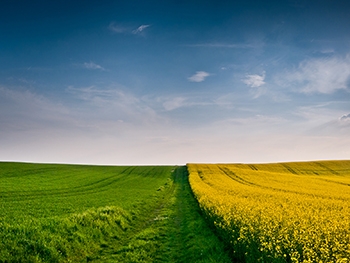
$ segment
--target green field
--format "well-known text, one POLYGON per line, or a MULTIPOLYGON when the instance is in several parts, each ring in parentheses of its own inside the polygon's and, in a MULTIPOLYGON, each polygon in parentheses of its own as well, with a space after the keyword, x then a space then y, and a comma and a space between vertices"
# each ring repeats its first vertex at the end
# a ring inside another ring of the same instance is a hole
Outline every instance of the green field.
POLYGON ((130 167, 96 166, 62 165, 5 163, 0 163, 0 176, 1 184, 0 197, 2 201, 0 207, 0 215, 6 215, 5 219, 16 220, 23 217, 27 218, 31 216, 37 218, 41 218, 57 216, 63 216, 72 213, 79 213, 91 208, 107 206, 112 204, 125 209, 129 209, 138 202, 142 202, 159 187, 167 183, 171 178, 171 171, 175 167, 130 167))
POLYGON ((204 262, 230 262, 223 245, 213 233, 202 217, 197 202, 193 197, 189 185, 186 167, 154 166, 98 166, 10 163, 2 162, 0 168, 0 262, 204 262))

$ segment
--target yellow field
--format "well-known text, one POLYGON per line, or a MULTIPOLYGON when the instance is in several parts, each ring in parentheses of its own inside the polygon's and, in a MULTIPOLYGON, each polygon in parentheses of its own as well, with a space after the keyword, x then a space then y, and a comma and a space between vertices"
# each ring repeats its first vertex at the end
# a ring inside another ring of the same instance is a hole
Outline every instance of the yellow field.
POLYGON ((190 184, 194 194, 206 216, 215 226, 219 234, 229 245, 234 258, 241 262, 350 262, 350 161, 322 161, 316 162, 263 164, 188 164, 190 184))

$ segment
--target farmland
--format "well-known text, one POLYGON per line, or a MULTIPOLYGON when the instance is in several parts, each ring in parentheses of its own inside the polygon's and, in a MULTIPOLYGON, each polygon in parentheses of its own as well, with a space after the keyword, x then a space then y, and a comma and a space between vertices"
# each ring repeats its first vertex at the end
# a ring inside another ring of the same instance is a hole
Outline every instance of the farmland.
POLYGON ((0 166, 0 262, 174 262, 229 262, 228 253, 202 217, 197 203, 193 197, 189 185, 186 167, 156 166, 99 166, 44 164, 10 163, 2 162, 0 166))
POLYGON ((0 262, 223 262, 350 262, 350 161, 323 161, 317 162, 255 164, 189 164, 185 166, 101 166, 77 165, 14 163, 0 162, 0 262))
POLYGON ((231 257, 238 262, 349 262, 350 258, 350 161, 324 161, 316 162, 261 164, 188 164, 190 185, 196 197, 203 212, 217 232, 230 248, 231 257))

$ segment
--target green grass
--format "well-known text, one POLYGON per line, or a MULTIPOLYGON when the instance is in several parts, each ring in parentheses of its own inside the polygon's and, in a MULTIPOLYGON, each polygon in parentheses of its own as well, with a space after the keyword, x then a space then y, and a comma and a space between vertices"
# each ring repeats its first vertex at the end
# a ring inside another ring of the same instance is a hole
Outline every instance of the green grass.
POLYGON ((153 205, 148 207, 148 213, 140 212, 138 219, 132 227, 126 231, 123 238, 115 240, 110 244, 95 258, 95 262, 185 262, 222 263, 231 262, 227 252, 221 242, 208 226, 206 222, 202 216, 197 202, 192 195, 188 180, 187 167, 178 167, 174 173, 172 184, 162 189, 163 195, 154 202, 153 205))
POLYGON ((97 166, 13 163, 0 163, 0 262, 168 262, 230 262, 222 244, 212 232, 202 217, 196 201, 193 197, 189 186, 186 167, 154 166, 97 166))
POLYGON ((40 164, 10 163, 0 163, 0 184, 1 182, 0 195, 1 200, 0 209, 0 216, 4 219, 17 220, 23 217, 27 218, 31 216, 36 218, 40 218, 58 216, 63 216, 72 213, 79 213, 91 208, 107 206, 112 204, 126 209, 130 209, 134 205, 147 199, 149 195, 170 180, 173 167, 159 166, 155 167, 149 166, 140 167, 104 166, 66 165, 40 164))

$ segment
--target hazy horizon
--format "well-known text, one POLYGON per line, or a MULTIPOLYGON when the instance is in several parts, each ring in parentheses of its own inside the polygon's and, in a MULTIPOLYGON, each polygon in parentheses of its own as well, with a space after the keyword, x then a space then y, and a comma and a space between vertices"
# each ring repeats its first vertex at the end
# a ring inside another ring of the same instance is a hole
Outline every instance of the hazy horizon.
POLYGON ((0 13, 0 160, 7 161, 46 163, 129 165, 152 165, 198 163, 254 163, 350 159, 350 2, 338 0, 230 1, 106 1, 100 3, 93 1, 4 1, 0 13))

